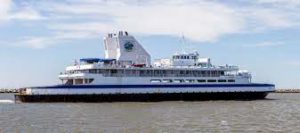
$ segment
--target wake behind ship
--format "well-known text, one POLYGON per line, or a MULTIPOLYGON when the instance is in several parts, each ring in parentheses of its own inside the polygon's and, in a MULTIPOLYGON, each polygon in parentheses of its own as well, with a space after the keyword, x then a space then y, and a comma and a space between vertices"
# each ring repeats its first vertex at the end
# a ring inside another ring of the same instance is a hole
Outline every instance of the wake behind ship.
POLYGON ((275 88, 274 84, 254 83, 251 82, 251 75, 249 72, 240 70, 237 66, 231 66, 227 65, 221 66, 216 66, 212 64, 210 58, 201 58, 197 52, 187 53, 177 53, 166 59, 158 59, 151 63, 151 56, 134 37, 126 32, 121 31, 117 34, 110 33, 104 38, 105 58, 87 58, 81 59, 73 65, 67 67, 65 71, 59 75, 59 79, 63 82, 60 85, 22 88, 19 94, 14 95, 17 101, 28 102, 101 102, 124 101, 156 101, 179 100, 217 100, 222 99, 226 100, 245 99, 264 99, 268 93, 273 92, 275 88))

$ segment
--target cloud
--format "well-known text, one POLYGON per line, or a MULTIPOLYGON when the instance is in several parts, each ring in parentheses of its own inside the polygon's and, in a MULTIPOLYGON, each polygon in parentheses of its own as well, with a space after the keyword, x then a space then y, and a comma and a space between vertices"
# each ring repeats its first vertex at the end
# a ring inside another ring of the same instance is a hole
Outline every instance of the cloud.
MULTIPOLYGON (((156 0, 149 1, 145 0, 118 0, 114 1, 100 0, 93 0, 85 1, 81 0, 69 1, 40 1, 32 2, 28 1, 23 4, 18 5, 8 0, 4 1, 8 1, 3 11, 4 16, 10 20, 19 20, 23 21, 34 20, 46 20, 39 23, 38 21, 29 21, 38 24, 43 27, 43 31, 52 35, 46 37, 30 35, 30 31, 27 36, 32 36, 26 39, 27 45, 37 49, 39 44, 33 42, 41 42, 47 38, 56 40, 51 42, 80 39, 95 38, 99 38, 99 34, 104 33, 121 30, 126 30, 131 33, 145 36, 152 35, 163 35, 176 37, 183 35, 190 40, 200 42, 211 42, 219 40, 223 36, 231 34, 250 33, 259 31, 262 32, 299 26, 300 20, 300 15, 297 13, 300 9, 295 8, 287 10, 278 4, 283 2, 296 5, 296 2, 289 0, 285 1, 281 0, 257 0, 253 2, 240 2, 240 4, 215 0, 211 1, 204 0, 200 1, 190 0, 185 1, 181 0, 164 1, 156 0), (16 9, 12 10, 10 5, 15 5, 16 9)), ((262 47, 271 46, 271 44, 265 43, 255 45, 252 47, 262 47)), ((50 45, 40 43, 40 49, 50 45)))
POLYGON ((31 8, 27 7, 28 8, 21 9, 17 12, 13 13, 9 16, 9 19, 14 20, 12 19, 25 20, 41 20, 47 18, 41 15, 40 14, 40 13, 35 10, 31 8))
MULTIPOLYGON (((14 43, 11 45, 18 47, 27 47, 35 49, 43 49, 50 46, 63 43, 68 43, 66 42, 71 41, 67 38, 57 36, 60 34, 56 34, 58 35, 42 36, 31 36, 25 37, 18 39, 14 40, 14 43)), ((5 44, 9 44, 9 42, 5 42, 5 44)))
POLYGON ((97 32, 82 32, 80 31, 66 32, 60 31, 62 32, 56 32, 56 33, 54 37, 55 39, 64 40, 68 40, 72 41, 70 40, 84 39, 99 38, 99 33, 97 32))
POLYGON ((179 0, 175 1, 158 1, 129 0, 125 1, 80 1, 64 4, 55 4, 49 7, 48 11, 58 15, 62 15, 75 16, 80 19, 86 19, 87 21, 83 22, 57 23, 51 24, 50 29, 54 27, 62 27, 58 30, 76 31, 85 29, 82 27, 88 27, 82 32, 90 32, 115 31, 116 29, 127 30, 136 34, 149 35, 160 35, 179 36, 183 34, 189 39, 200 42, 216 41, 221 37, 228 34, 243 33, 260 31, 261 32, 277 29, 288 28, 295 26, 299 26, 300 15, 293 12, 280 9, 276 7, 266 7, 260 2, 257 4, 252 5, 245 2, 243 7, 232 4, 227 4, 216 1, 183 1, 179 0))
POLYGON ((9 9, 10 11, 11 4, 11 0, 0 0, 0 20, 6 19, 8 15, 9 9))
POLYGON ((252 47, 256 48, 261 47, 271 47, 284 45, 284 43, 280 41, 275 42, 269 41, 266 41, 262 42, 258 42, 258 43, 243 45, 246 47, 252 47))
POLYGON ((83 23, 68 23, 56 24, 52 24, 48 25, 48 27, 49 29, 57 32, 61 35, 67 37, 65 36, 70 36, 67 38, 71 38, 72 34, 76 37, 80 34, 85 36, 86 35, 90 35, 93 37, 97 36, 98 38, 99 33, 103 33, 110 32, 115 28, 110 24, 97 22, 85 22, 83 23), (96 34, 98 35, 95 35, 96 34))
POLYGON ((45 19, 45 17, 43 16, 36 10, 32 7, 28 6, 16 6, 16 4, 12 2, 14 1, 8 0, 0 0, 0 21, 2 20, 6 21, 13 20, 38 20, 45 19))
POLYGON ((257 21, 257 25, 256 26, 262 29, 267 30, 288 28, 295 27, 299 27, 300 25, 300 16, 298 12, 300 11, 300 1, 298 0, 257 0, 253 2, 257 3, 255 4, 253 9, 250 8, 250 17, 252 17, 257 21), (263 28, 261 28, 265 26, 267 27, 263 28))
POLYGON ((269 4, 279 6, 286 6, 293 7, 300 6, 300 1, 298 0, 257 0, 258 3, 265 4, 269 4))
POLYGON ((290 60, 292 61, 288 61, 286 64, 291 66, 300 67, 300 61, 298 60, 290 60))
POLYGON ((43 37, 24 37, 24 38, 17 40, 16 41, 13 45, 17 46, 18 47, 28 47, 36 49, 40 49, 50 46, 48 45, 52 45, 58 42, 54 39, 50 37, 51 38, 43 37))
MULTIPOLYGON (((57 14, 68 14, 76 16, 83 16, 87 15, 94 16, 94 19, 98 18, 101 19, 105 18, 108 22, 98 22, 98 24, 88 22, 84 22, 81 24, 73 23, 61 24, 54 24, 58 27, 61 27, 60 30, 75 30, 73 31, 81 30, 86 27, 85 31, 89 32, 98 29, 98 31, 108 31, 112 29, 122 29, 139 34, 150 35, 164 35, 177 36, 184 34, 189 39, 196 41, 216 41, 221 35, 236 33, 243 28, 243 24, 242 20, 238 18, 233 10, 221 4, 205 1, 195 3, 189 2, 162 2, 158 4, 154 2, 145 4, 134 4, 119 1, 117 2, 103 2, 99 4, 84 3, 67 5, 59 5, 51 8, 57 14), (85 25, 84 27, 77 25, 85 25), (72 26, 72 29, 68 28, 72 26)), ((51 25, 50 28, 54 28, 51 25)))
MULTIPOLYGON (((56 32, 56 33, 51 35, 45 36, 30 36, 24 37, 20 39, 16 39, 13 45, 19 47, 27 47, 35 49, 43 49, 50 46, 63 43, 68 43, 69 41, 73 41, 79 39, 79 40, 84 39, 88 39, 92 38, 99 37, 99 34, 95 34, 84 32, 56 32)), ((10 42, 0 41, 0 44, 4 44, 6 45, 12 43, 10 42)))
POLYGON ((257 10, 250 12, 250 15, 252 15, 248 17, 253 17, 257 24, 256 26, 258 27, 262 27, 265 26, 265 28, 286 28, 294 26, 298 24, 299 22, 294 21, 294 20, 290 18, 292 18, 292 14, 285 12, 272 9, 259 9, 261 10, 257 10))
MULTIPOLYGON (((14 46, 23 47, 28 47, 36 49, 41 49, 57 44, 65 43, 70 41, 86 39, 99 38, 99 34, 102 33, 111 31, 111 28, 104 26, 106 25, 94 23, 89 23, 91 24, 85 24, 61 25, 56 25, 48 27, 54 32, 52 34, 45 36, 40 36, 42 35, 36 36, 30 36, 22 37, 21 39, 17 39, 15 43, 14 42, 14 46), (99 28, 94 28, 97 27, 99 28), (105 29, 107 30, 102 30, 105 29)), ((8 44, 7 41, 6 44, 8 44)))

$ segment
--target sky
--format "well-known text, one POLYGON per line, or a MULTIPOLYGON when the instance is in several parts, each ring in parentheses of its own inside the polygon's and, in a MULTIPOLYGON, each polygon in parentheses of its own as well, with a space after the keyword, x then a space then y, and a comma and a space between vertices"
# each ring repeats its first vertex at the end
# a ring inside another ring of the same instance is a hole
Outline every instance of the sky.
POLYGON ((273 83, 279 88, 300 88, 300 12, 300 0, 230 0, 226 1, 220 0, 132 0, 8 0, 0 0, 0 88, 9 87, 21 87, 45 85, 59 84, 58 74, 64 71, 65 67, 74 63, 74 60, 89 57, 104 57, 103 44, 103 36, 108 33, 126 30, 137 39, 154 58, 169 58, 173 53, 185 51, 189 52, 198 51, 202 57, 210 57, 215 65, 233 64, 238 65, 242 69, 248 70, 252 73, 254 82, 273 83), (183 35, 185 39, 183 44, 182 39, 183 35))

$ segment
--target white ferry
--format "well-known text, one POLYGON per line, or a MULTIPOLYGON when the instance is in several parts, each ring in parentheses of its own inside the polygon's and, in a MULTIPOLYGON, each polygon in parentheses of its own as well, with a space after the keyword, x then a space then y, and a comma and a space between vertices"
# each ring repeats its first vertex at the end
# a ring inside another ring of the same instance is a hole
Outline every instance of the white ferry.
POLYGON ((210 58, 201 58, 197 52, 189 53, 174 54, 168 59, 161 59, 155 60, 151 65, 151 56, 134 37, 126 32, 121 31, 116 34, 111 33, 104 37, 105 58, 84 58, 72 65, 67 67, 65 71, 60 74, 59 79, 63 82, 60 85, 22 88, 19 94, 15 95, 16 100, 24 102, 91 102, 114 101, 154 101, 177 100, 198 100, 233 99, 261 99, 265 98, 267 94, 275 90, 275 85, 262 83, 251 83, 251 75, 249 72, 240 70, 237 66, 223 65, 225 66, 216 66, 212 64, 210 58))

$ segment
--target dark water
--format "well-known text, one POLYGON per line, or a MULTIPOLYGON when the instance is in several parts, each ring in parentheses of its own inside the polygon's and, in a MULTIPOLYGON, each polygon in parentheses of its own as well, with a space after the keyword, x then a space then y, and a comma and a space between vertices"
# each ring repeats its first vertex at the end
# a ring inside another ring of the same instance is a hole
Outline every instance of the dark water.
POLYGON ((3 99, 8 99, 13 100, 13 94, 0 94, 0 123, 0 132, 35 132, 39 133, 50 132, 50 133, 57 132, 129 132, 127 133, 138 132, 148 133, 157 132, 239 132, 282 132, 286 133, 293 132, 300 132, 300 94, 271 94, 267 97, 274 100, 238 101, 212 101, 190 102, 175 101, 173 102, 160 102, 144 103, 140 102, 114 103, 23 103, 21 104, 9 103, 9 101, 3 101, 3 99))

